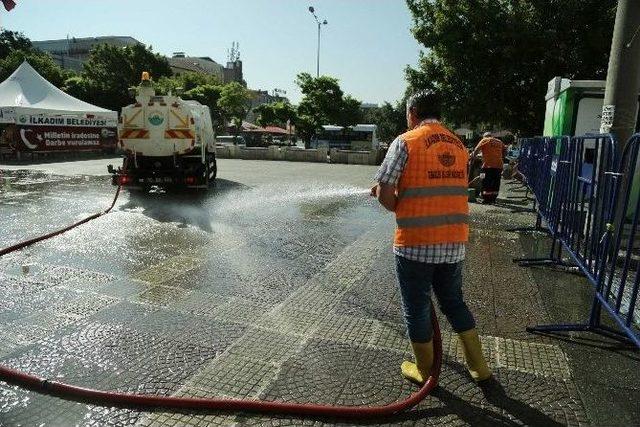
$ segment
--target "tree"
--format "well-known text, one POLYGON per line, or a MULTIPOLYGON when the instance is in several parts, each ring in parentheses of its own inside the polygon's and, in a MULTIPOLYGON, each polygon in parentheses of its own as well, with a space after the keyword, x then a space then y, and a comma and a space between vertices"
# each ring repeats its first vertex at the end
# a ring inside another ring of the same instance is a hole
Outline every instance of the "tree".
POLYGON ((79 99, 86 100, 92 98, 90 95, 91 89, 88 84, 87 80, 79 76, 73 76, 66 79, 62 88, 68 94, 79 99))
POLYGON ((69 82, 72 88, 84 87, 87 91, 84 100, 109 109, 117 110, 131 102, 128 88, 138 85, 142 71, 148 71, 154 80, 166 76, 171 76, 171 71, 167 59, 161 55, 153 53, 151 48, 147 48, 143 45, 136 45, 124 47, 119 47, 103 44, 95 47, 92 51, 88 61, 83 65, 82 79, 85 81, 80 84, 76 81, 69 82))
POLYGON ((295 124, 297 120, 297 109, 287 102, 273 102, 275 103, 261 104, 253 110, 258 115, 257 122, 260 126, 276 126, 284 128, 288 122, 295 124))
POLYGON ((166 75, 154 80, 154 86, 156 93, 166 95, 171 91, 175 94, 177 89, 181 88, 184 92, 189 91, 197 87, 206 85, 213 86, 221 86, 222 84, 217 76, 201 73, 190 72, 179 75, 167 77, 166 75))
POLYGON ((65 80, 75 74, 70 71, 62 69, 53 59, 49 54, 33 48, 31 41, 21 33, 7 30, 0 31, 0 82, 9 77, 26 59, 33 68, 46 79, 57 87, 62 87, 65 80))
POLYGON ((13 50, 4 59, 0 60, 0 81, 3 81, 11 75, 25 60, 43 77, 55 86, 59 88, 63 86, 67 78, 71 77, 74 73, 70 71, 62 69, 53 59, 49 54, 34 50, 13 50))
POLYGON ((32 51, 33 47, 31 41, 21 33, 7 30, 2 30, 0 33, 0 59, 4 59, 12 52, 18 50, 27 52, 28 51, 32 51))
POLYGON ((197 101, 202 104, 208 106, 210 110, 212 122, 215 128, 223 124, 223 119, 222 112, 218 104, 223 88, 220 86, 208 84, 203 84, 205 85, 197 86, 183 93, 182 98, 184 99, 197 101))
POLYGON ((361 122, 362 117, 361 102, 355 99, 350 96, 345 96, 340 107, 340 111, 338 116, 335 121, 335 124, 342 126, 351 126, 361 122))
POLYGON ((406 0, 415 22, 412 31, 415 37, 427 50, 420 56, 418 69, 407 69, 407 78, 411 89, 434 88, 441 92, 444 100, 444 115, 452 123, 478 125, 484 123, 491 126, 507 128, 525 134, 540 133, 544 117, 544 97, 548 81, 555 76, 590 79, 605 78, 616 4, 614 0, 406 0))
POLYGON ((337 79, 327 76, 323 76, 316 78, 307 73, 300 73, 297 77, 296 84, 300 87, 303 97, 298 108, 298 113, 314 118, 318 125, 325 124, 334 124, 339 120, 343 101, 343 92, 340 87, 337 79))
POLYGON ((335 124, 343 126, 349 126, 357 124, 361 117, 360 102, 348 96, 345 97, 337 79, 328 76, 314 77, 307 73, 299 73, 295 83, 300 87, 303 97, 298 107, 298 120, 296 124, 296 130, 303 140, 308 143, 317 130, 323 125, 330 124, 335 124))
POLYGON ((298 119, 296 123, 296 132, 299 137, 305 142, 305 147, 308 148, 309 143, 311 139, 316 133, 320 126, 314 117, 304 114, 298 114, 298 119))
POLYGON ((241 128, 242 122, 248 113, 249 109, 248 100, 249 102, 251 96, 248 90, 243 86, 235 81, 227 84, 222 88, 218 102, 218 106, 221 111, 223 119, 227 122, 233 123, 235 131, 234 130, 234 135, 238 134, 241 128))
POLYGON ((390 142, 397 136, 406 131, 407 127, 405 111, 405 105, 403 101, 399 101, 395 107, 391 104, 387 102, 380 107, 368 109, 364 112, 363 122, 368 123, 372 123, 377 125, 377 136, 381 141, 390 142))

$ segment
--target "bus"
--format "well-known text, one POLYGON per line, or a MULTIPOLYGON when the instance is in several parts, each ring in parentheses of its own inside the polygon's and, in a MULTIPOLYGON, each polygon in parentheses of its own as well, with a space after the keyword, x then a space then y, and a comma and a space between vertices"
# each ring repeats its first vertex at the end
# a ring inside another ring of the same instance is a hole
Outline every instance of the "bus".
POLYGON ((377 126, 374 124, 356 124, 358 125, 346 127, 330 125, 326 125, 322 126, 322 130, 315 135, 311 141, 311 148, 320 148, 337 149, 359 151, 370 151, 379 149, 379 142, 376 134, 377 126))

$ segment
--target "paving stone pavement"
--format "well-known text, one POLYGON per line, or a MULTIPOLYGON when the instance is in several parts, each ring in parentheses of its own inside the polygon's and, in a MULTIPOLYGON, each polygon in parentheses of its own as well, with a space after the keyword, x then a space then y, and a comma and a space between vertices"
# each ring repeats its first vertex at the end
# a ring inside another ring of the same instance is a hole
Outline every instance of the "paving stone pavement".
MULTIPOLYGON (((184 229, 170 220, 149 230, 159 242, 159 253, 137 252, 137 248, 153 243, 144 234, 150 220, 122 207, 111 217, 87 225, 90 230, 28 250, 29 273, 19 269, 26 261, 16 254, 0 260, 0 363, 63 382, 106 390, 190 397, 223 397, 348 405, 379 405, 401 400, 416 390, 399 375, 399 364, 411 355, 403 325, 390 245, 392 220, 364 196, 341 196, 296 205, 296 209, 261 204, 262 214, 246 210, 240 220, 213 205, 212 230, 219 226, 221 234, 185 229, 194 236, 187 246, 176 243, 184 229), (121 243, 129 237, 118 232, 110 235, 110 267, 98 262, 106 238, 86 239, 104 232, 139 223, 138 241, 121 243)), ((469 302, 478 317, 485 352, 496 379, 480 387, 469 378, 456 337, 441 314, 444 360, 439 389, 412 410, 390 418, 363 421, 235 413, 212 413, 101 407, 40 394, 0 382, 0 425, 254 426, 389 425, 589 425, 564 349, 552 340, 528 336, 497 319, 495 307, 511 307, 501 294, 499 283, 486 275, 486 266, 471 262, 464 268, 469 284, 469 302)), ((513 269, 498 259, 520 251, 520 242, 495 224, 507 225, 515 220, 504 209, 496 208, 497 222, 475 224, 469 252, 498 269, 513 269)), ((535 285, 532 276, 521 272, 515 294, 535 285)), ((513 305, 513 316, 536 316, 513 305)), ((537 296, 527 295, 527 300, 537 305, 537 296)), ((527 222, 531 217, 522 214, 518 220, 527 222)))

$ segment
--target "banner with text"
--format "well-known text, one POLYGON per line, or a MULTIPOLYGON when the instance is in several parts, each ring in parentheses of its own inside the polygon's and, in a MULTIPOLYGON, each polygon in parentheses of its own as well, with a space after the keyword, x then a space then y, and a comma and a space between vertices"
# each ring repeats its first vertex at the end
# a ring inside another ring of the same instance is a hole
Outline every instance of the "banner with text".
POLYGON ((74 127, 28 126, 17 126, 17 141, 16 148, 21 151, 59 151, 64 150, 69 151, 96 150, 109 149, 115 147, 117 140, 116 128, 74 127))
POLYGON ((50 116, 39 114, 17 114, 16 124, 20 125, 39 126, 63 126, 86 127, 117 127, 117 116, 111 117, 100 117, 58 116, 50 116))

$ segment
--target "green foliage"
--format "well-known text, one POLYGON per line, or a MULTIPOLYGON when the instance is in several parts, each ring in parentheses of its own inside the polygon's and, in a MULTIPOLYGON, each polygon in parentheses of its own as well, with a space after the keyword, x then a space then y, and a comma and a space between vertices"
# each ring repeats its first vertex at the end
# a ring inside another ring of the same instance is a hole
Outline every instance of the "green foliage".
POLYGON ((286 127, 287 121, 290 121, 290 123, 295 124, 297 120, 297 109, 287 102, 275 102, 268 104, 263 104, 255 108, 253 111, 258 114, 257 123, 261 126, 271 126, 286 127))
POLYGON ((335 124, 343 126, 348 126, 357 124, 361 117, 360 102, 348 96, 345 97, 337 79, 327 76, 323 76, 316 78, 307 73, 299 73, 295 83, 300 87, 303 97, 298 107, 298 120, 296 124, 296 130, 303 140, 308 142, 318 129, 324 124, 335 124))
POLYGON ((46 79, 57 87, 62 87, 66 79, 72 76, 73 72, 64 70, 58 66, 50 55, 33 48, 31 41, 21 33, 6 30, 0 31, 0 81, 5 80, 21 65, 23 61, 27 60, 34 69, 46 79))
POLYGON ((405 102, 399 101, 395 107, 391 104, 387 102, 380 107, 368 109, 364 112, 363 122, 377 124, 377 135, 380 140, 386 142, 390 142, 399 135, 405 132, 407 128, 405 106, 405 102))
POLYGON ((86 80, 80 76, 74 76, 67 79, 64 83, 63 90, 70 95, 79 99, 86 100, 90 98, 89 94, 91 90, 86 80))
POLYGON ((418 69, 407 69, 407 78, 411 88, 436 88, 443 94, 445 117, 452 123, 478 125, 484 123, 491 126, 502 127, 526 134, 540 133, 544 116, 544 96, 548 81, 556 75, 569 78, 596 79, 605 77, 615 15, 616 0, 406 0, 414 20, 413 35, 427 49, 425 54, 421 54, 418 69))
POLYGON ((223 89, 220 85, 205 84, 200 86, 197 86, 183 93, 181 97, 184 99, 197 101, 202 104, 208 106, 210 110, 212 122, 215 127, 222 124, 223 119, 221 110, 218 105, 218 103, 223 89))
POLYGON ((86 92, 83 99, 100 106, 118 111, 121 107, 130 103, 129 87, 138 85, 143 71, 148 71, 154 80, 166 76, 171 76, 171 71, 168 62, 165 58, 142 45, 119 47, 104 44, 96 46, 92 51, 88 61, 84 65, 82 75, 83 82, 71 81, 68 86, 72 91, 82 87, 86 92))
POLYGON ((33 50, 32 42, 21 33, 7 30, 2 30, 0 33, 0 59, 5 59, 12 52, 17 50, 24 51, 29 51, 33 50))
POLYGON ((339 119, 343 100, 343 92, 340 87, 337 79, 327 76, 323 76, 316 78, 307 73, 300 73, 297 77, 296 84, 300 87, 303 97, 299 105, 298 110, 299 114, 313 117, 318 124, 333 124, 339 119))
POLYGON ((296 132, 299 137, 305 142, 305 147, 309 143, 314 135, 321 125, 314 117, 304 114, 299 113, 298 118, 296 124, 296 132))
POLYGON ((190 90, 199 86, 209 85, 214 86, 219 86, 223 84, 216 75, 212 75, 200 73, 185 73, 173 78, 180 82, 182 88, 186 91, 190 90))
POLYGON ((13 50, 4 59, 0 60, 0 81, 3 81, 11 75, 25 60, 41 75, 47 80, 57 87, 62 87, 66 79, 72 76, 72 72, 65 70, 58 66, 50 55, 36 50, 13 50))
POLYGON ((237 124, 242 122, 248 113, 249 109, 248 101, 250 100, 251 96, 249 91, 242 85, 236 82, 232 82, 223 86, 220 95, 218 102, 218 106, 222 113, 222 115, 226 121, 232 121, 237 124))
POLYGON ((361 106, 361 102, 355 99, 350 96, 345 96, 342 101, 340 108, 340 112, 338 116, 335 121, 335 124, 342 126, 351 126, 361 122, 362 116, 361 106))
POLYGON ((153 82, 157 94, 165 95, 171 92, 176 93, 176 89, 181 88, 184 92, 189 91, 197 87, 206 85, 213 86, 221 86, 222 84, 216 76, 199 73, 185 73, 178 76, 170 76, 172 77, 163 76, 153 82))
POLYGON ((165 76, 162 76, 157 79, 153 79, 152 82, 156 94, 161 95, 167 95, 170 93, 176 94, 178 88, 183 88, 180 81, 174 76, 169 77, 165 76))

